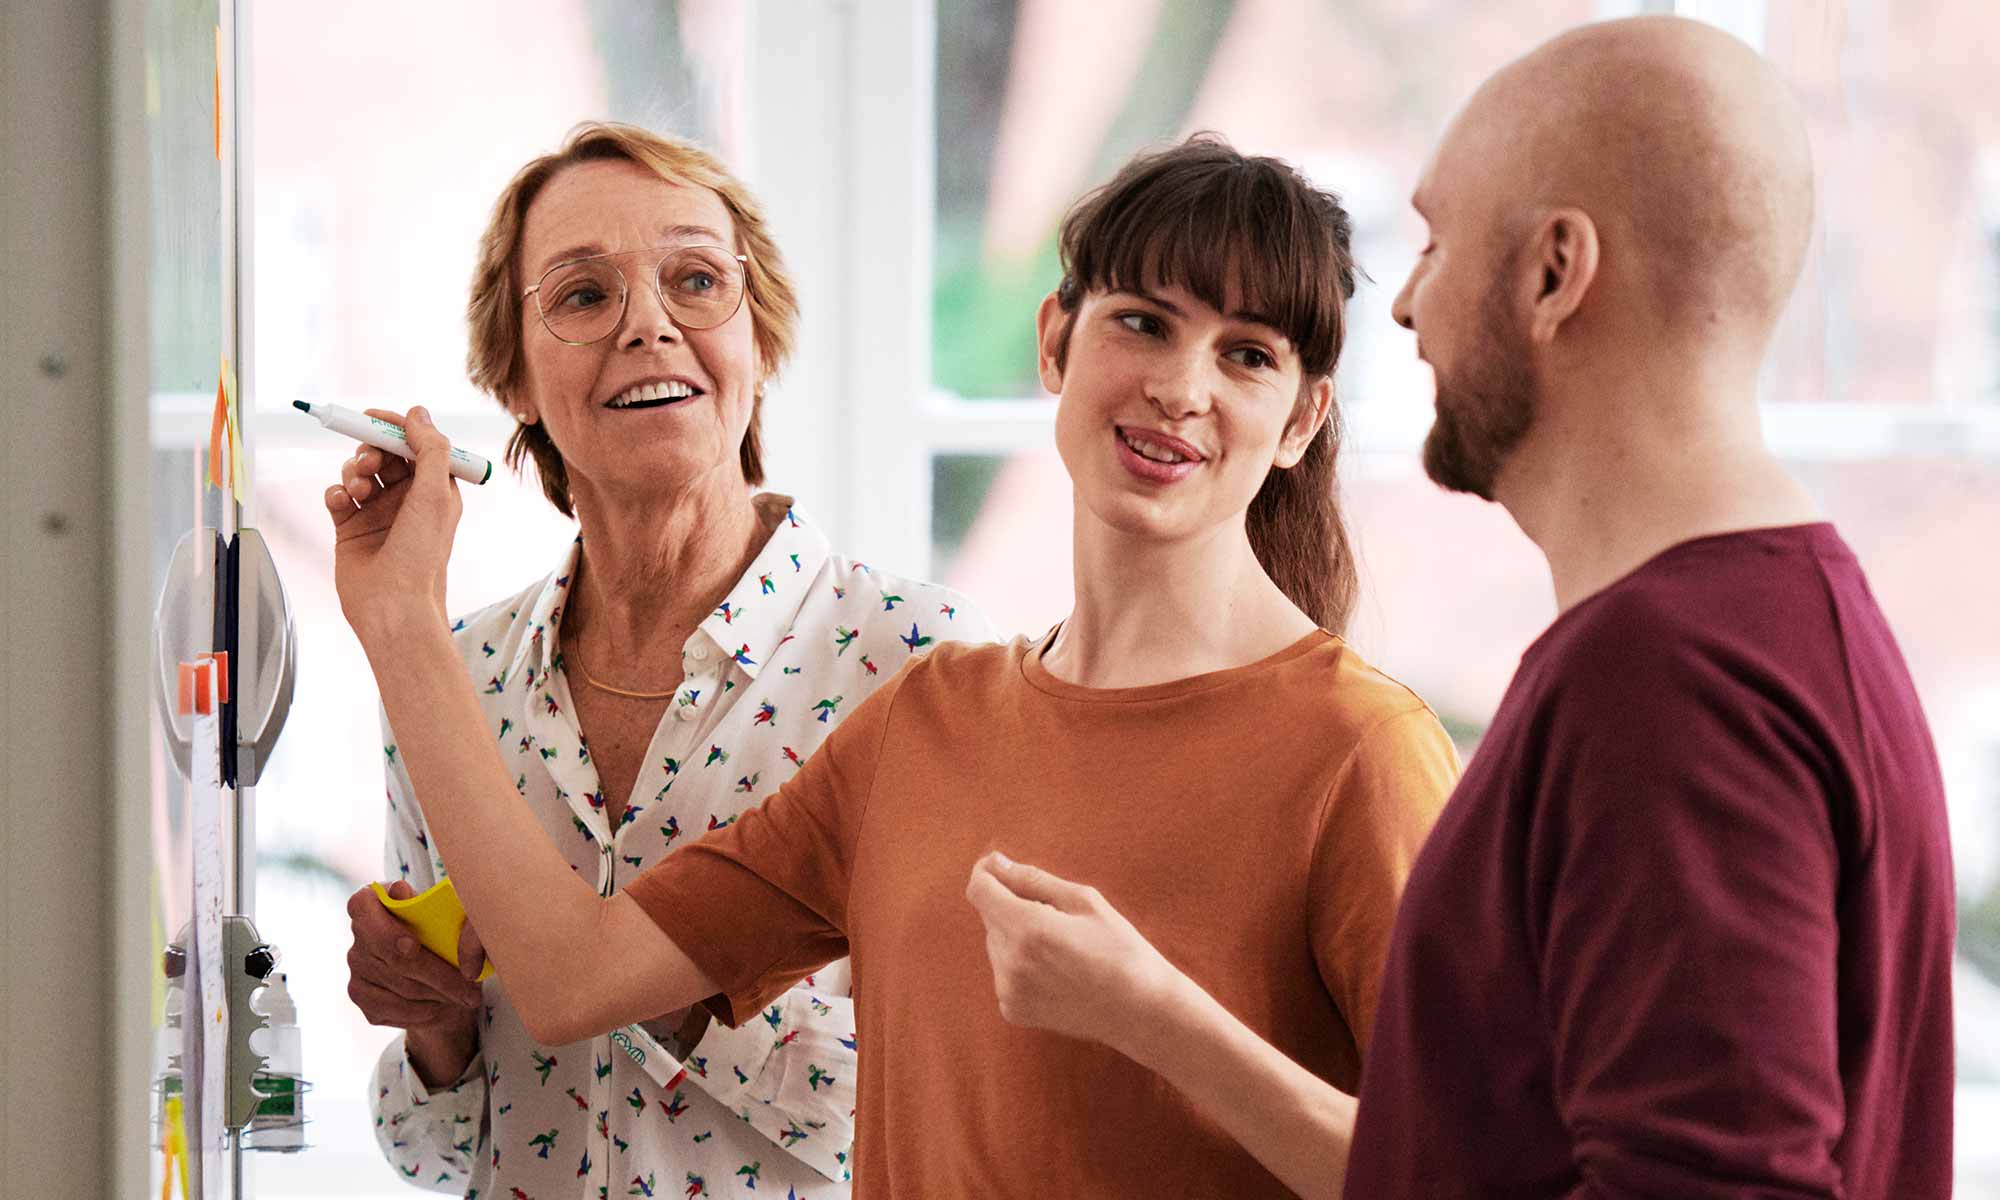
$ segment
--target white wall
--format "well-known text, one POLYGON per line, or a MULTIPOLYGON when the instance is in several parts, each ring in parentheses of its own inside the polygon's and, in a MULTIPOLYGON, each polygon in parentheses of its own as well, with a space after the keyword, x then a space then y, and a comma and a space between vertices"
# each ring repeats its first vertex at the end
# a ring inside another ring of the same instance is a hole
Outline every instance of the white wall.
POLYGON ((130 1138, 134 1108, 115 1086, 109 1029, 112 925, 104 878, 119 823, 108 771, 109 524, 106 500, 104 307, 112 291, 104 249, 105 207, 103 16, 96 5, 32 0, 0 7, 0 178, 0 257, 6 280, 0 330, 0 463, 0 639, 6 663, 0 710, 7 751, 0 782, 0 1196, 30 1198, 110 1194, 107 1147, 130 1138))

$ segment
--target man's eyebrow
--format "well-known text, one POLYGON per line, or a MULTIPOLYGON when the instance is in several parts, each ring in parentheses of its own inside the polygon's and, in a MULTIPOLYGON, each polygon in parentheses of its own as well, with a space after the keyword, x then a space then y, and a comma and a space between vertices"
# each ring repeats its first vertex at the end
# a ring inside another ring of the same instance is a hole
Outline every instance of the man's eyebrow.
MULTIPOLYGON (((707 226, 691 224, 677 224, 663 228, 661 245, 677 243, 712 243, 725 246, 726 242, 722 234, 707 226)), ((566 247, 547 256, 541 262, 539 270, 543 272, 558 264, 605 253, 605 248, 597 242, 587 242, 566 247)))

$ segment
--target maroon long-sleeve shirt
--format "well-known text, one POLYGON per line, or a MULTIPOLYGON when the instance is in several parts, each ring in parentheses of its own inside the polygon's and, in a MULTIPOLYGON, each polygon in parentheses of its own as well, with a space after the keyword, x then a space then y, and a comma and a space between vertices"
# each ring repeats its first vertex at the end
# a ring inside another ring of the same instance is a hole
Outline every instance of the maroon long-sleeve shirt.
POLYGON ((1829 524, 1718 535, 1680 544, 1562 615, 1527 652, 1488 733, 1415 866, 1398 916, 1365 1072, 1346 1195, 1353 1200, 1407 1197, 1878 1197, 1906 1200, 1949 1195, 1951 1178, 1953 885, 1942 785, 1926 723, 1899 652, 1854 557, 1829 524))

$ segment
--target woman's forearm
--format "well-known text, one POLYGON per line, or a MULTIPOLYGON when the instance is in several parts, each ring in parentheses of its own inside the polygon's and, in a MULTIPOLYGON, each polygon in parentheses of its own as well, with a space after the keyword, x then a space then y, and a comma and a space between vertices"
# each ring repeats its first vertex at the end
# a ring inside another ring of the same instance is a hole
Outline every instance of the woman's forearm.
POLYGON ((1299 1196, 1335 1200, 1341 1195, 1354 1127, 1356 1100, 1310 1072, 1253 1032, 1187 976, 1177 971, 1142 1020, 1132 1022, 1130 1042, 1117 1048, 1166 1079, 1299 1196))
POLYGON ((605 900, 574 872, 545 834, 509 778, 456 648, 441 621, 413 619, 392 636, 365 640, 397 746, 434 840, 465 909, 532 1037, 553 1046, 694 1003, 716 990, 671 940, 627 899, 605 900))

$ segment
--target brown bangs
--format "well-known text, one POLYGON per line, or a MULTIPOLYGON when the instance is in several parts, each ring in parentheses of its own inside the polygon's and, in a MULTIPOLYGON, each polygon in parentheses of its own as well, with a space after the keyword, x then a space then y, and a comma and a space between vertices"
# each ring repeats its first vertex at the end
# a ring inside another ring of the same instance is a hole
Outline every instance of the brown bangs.
POLYGON ((1355 292, 1355 267, 1349 250, 1350 224, 1337 196, 1314 187, 1280 159, 1241 155, 1215 134, 1198 134, 1177 146, 1134 159, 1107 184, 1081 199, 1065 218, 1058 237, 1064 270, 1058 302, 1072 314, 1088 291, 1142 291, 1178 285, 1220 312, 1254 316, 1286 336, 1298 354, 1307 380, 1331 374, 1344 342, 1344 305, 1355 292))

